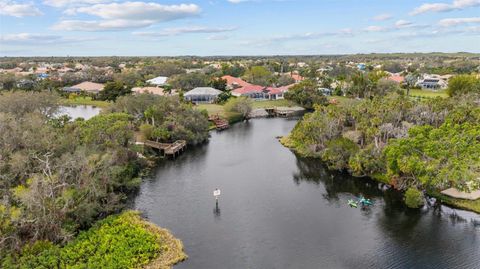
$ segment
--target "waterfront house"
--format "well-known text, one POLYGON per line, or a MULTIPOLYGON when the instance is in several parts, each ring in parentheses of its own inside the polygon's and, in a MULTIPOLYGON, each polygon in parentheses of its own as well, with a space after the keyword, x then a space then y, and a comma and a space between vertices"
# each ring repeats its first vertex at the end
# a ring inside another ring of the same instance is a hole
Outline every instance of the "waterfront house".
POLYGON ((291 85, 285 86, 277 88, 273 87, 267 87, 256 85, 251 85, 236 89, 232 91, 232 95, 237 97, 244 96, 248 97, 255 100, 271 100, 284 99, 284 95, 293 84, 291 85))
POLYGON ((203 103, 213 103, 216 101, 215 100, 219 97, 217 96, 223 92, 219 90, 211 87, 198 87, 184 94, 184 99, 191 102, 196 104, 203 103))
POLYGON ((168 77, 160 76, 146 81, 147 83, 155 86, 160 87, 165 85, 168 79, 168 77))
POLYGON ((101 91, 103 90, 104 86, 103 84, 91 82, 86 81, 76 85, 69 87, 64 87, 63 90, 64 92, 75 93, 85 92, 90 93, 97 94, 101 91))

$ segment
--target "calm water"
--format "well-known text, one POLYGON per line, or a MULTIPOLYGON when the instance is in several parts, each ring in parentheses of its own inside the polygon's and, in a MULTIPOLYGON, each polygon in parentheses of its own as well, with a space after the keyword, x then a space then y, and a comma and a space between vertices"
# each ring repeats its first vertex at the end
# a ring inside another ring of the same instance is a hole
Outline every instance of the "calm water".
POLYGON ((80 105, 76 106, 64 106, 60 107, 60 109, 59 114, 62 115, 66 114, 67 115, 73 119, 82 118, 86 119, 87 120, 97 115, 101 112, 101 108, 89 105, 80 105))
POLYGON ((376 183, 326 171, 318 161, 301 159, 279 144, 275 136, 288 134, 296 122, 283 119, 259 119, 246 123, 238 124, 225 132, 213 133, 209 144, 195 149, 190 149, 175 162, 164 162, 158 169, 154 178, 145 181, 135 202, 135 207, 145 212, 146 217, 158 225, 169 229, 183 241, 189 259, 174 268, 224 268, 228 269, 245 268, 471 268, 480 268, 480 227, 475 227, 472 219, 480 220, 479 215, 457 210, 458 218, 452 215, 453 210, 446 207, 416 211, 406 210, 399 201, 397 193, 390 191, 382 192, 376 183), (375 205, 369 210, 349 208, 346 200, 362 195, 374 200, 375 205), (217 186, 222 192, 217 210, 212 192, 217 186))

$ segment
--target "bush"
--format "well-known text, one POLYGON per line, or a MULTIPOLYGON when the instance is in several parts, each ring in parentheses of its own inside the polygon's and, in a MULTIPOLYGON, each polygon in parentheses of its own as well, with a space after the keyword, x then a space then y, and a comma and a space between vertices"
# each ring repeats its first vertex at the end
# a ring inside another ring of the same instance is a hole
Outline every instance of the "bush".
POLYGON ((237 98, 232 98, 225 104, 224 109, 228 112, 234 112, 239 113, 244 117, 242 118, 247 118, 250 113, 252 109, 252 101, 250 98, 246 97, 239 97, 237 98))
POLYGON ((422 192, 415 188, 411 187, 405 192, 405 201, 406 205, 410 208, 418 208, 424 205, 424 197, 422 192))
POLYGON ((359 149, 358 145, 348 139, 344 138, 336 138, 338 139, 331 140, 327 142, 327 147, 324 151, 322 155, 322 159, 327 163, 329 168, 332 169, 340 170, 348 168, 348 162, 349 158, 355 154, 359 149))
MULTIPOLYGON (((18 256, 11 255, 2 261, 2 268, 120 268, 139 268, 148 264, 159 257, 163 252, 174 252, 176 257, 173 262, 177 262, 185 258, 179 241, 167 236, 164 230, 157 228, 153 229, 151 225, 140 218, 137 212, 128 211, 119 215, 115 215, 98 222, 90 229, 80 233, 76 239, 61 248, 47 241, 38 241, 31 245, 25 246, 18 256)), ((169 260, 163 263, 168 264, 169 260)))

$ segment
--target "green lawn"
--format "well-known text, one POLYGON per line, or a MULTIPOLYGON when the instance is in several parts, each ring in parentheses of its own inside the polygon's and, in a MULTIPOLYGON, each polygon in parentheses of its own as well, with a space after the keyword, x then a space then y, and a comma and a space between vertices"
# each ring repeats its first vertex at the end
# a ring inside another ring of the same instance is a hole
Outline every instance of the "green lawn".
POLYGON ((61 104, 66 105, 72 106, 79 105, 90 105, 103 108, 109 106, 110 104, 110 102, 104 101, 94 100, 93 101, 91 97, 76 97, 72 99, 62 99, 61 104))
POLYGON ((411 89, 410 92, 410 96, 416 97, 427 98, 433 98, 438 97, 447 98, 448 96, 448 95, 445 90, 439 91, 432 91, 416 89, 411 89))
POLYGON ((288 100, 282 99, 278 99, 280 100, 274 100, 258 101, 254 101, 252 106, 254 109, 258 108, 262 108, 281 107, 291 107, 296 105, 296 104, 288 100))

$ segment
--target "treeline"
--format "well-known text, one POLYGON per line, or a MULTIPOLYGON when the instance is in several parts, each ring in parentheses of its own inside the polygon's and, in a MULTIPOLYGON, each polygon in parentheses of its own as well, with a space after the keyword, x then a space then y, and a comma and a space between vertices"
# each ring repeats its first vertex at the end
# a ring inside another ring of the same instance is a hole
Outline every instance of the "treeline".
POLYGON ((200 143, 208 139, 208 123, 206 115, 181 102, 178 98, 157 97, 152 95, 145 95, 124 97, 106 112, 85 121, 81 119, 72 121, 66 116, 58 117, 58 97, 49 93, 20 92, 3 93, 0 98, 0 260, 6 255, 20 251, 24 246, 42 240, 62 245, 70 241, 78 232, 91 226, 93 222, 123 209, 130 193, 138 188, 146 162, 138 156, 138 148, 135 144, 135 134, 142 124, 152 127, 149 139, 168 142, 178 139, 185 139, 191 144, 200 143))
POLYGON ((383 97, 379 96, 359 101, 349 106, 317 106, 314 112, 306 115, 283 142, 287 145, 296 149, 300 154, 321 158, 331 169, 346 170, 356 176, 369 176, 403 190, 408 190, 407 206, 418 207, 423 203, 421 190, 442 190, 448 187, 455 187, 462 190, 471 191, 479 188, 480 166, 480 95, 470 94, 447 99, 438 98, 422 101, 416 101, 404 95, 393 93, 383 97))

